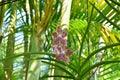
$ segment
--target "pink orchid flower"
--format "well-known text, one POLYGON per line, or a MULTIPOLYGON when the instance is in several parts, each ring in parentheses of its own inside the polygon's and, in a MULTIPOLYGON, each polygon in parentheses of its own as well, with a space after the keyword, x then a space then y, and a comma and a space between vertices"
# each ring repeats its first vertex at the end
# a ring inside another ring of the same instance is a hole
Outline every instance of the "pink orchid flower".
POLYGON ((72 54, 73 53, 72 50, 67 49, 67 41, 65 37, 67 36, 67 33, 63 31, 61 26, 57 27, 57 28, 56 32, 53 32, 52 34, 54 39, 53 42, 53 53, 57 54, 56 55, 56 57, 55 58, 59 60, 62 60, 68 63, 70 61, 68 56, 72 54))

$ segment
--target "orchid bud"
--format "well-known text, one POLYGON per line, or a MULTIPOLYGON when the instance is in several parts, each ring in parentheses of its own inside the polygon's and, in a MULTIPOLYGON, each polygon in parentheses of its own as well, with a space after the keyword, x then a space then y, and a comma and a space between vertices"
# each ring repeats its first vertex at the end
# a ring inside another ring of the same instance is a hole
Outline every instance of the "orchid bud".
POLYGON ((63 38, 67 36, 67 33, 66 32, 62 32, 62 36, 63 38))
POLYGON ((57 33, 55 32, 52 33, 52 34, 54 37, 55 39, 57 37, 57 33))
POLYGON ((62 33, 62 27, 60 26, 57 27, 57 32, 60 33, 62 33))
POLYGON ((67 50, 66 53, 66 55, 71 55, 73 53, 72 50, 67 50))

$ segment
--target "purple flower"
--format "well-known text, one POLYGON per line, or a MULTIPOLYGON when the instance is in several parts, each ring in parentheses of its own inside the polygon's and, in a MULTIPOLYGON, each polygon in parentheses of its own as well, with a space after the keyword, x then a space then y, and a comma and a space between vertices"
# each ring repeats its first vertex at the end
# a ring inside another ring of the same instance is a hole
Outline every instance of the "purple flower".
POLYGON ((60 55, 56 55, 56 59, 61 60, 62 60, 68 63, 70 61, 68 56, 67 56, 64 54, 58 54, 60 55))
POLYGON ((57 32, 53 32, 52 34, 54 39, 53 42, 53 53, 57 54, 56 55, 56 59, 66 61, 64 62, 69 62, 70 61, 68 56, 72 54, 73 53, 72 50, 67 49, 67 41, 65 37, 67 36, 67 33, 62 31, 62 27, 60 26, 58 27, 57 28, 57 32))

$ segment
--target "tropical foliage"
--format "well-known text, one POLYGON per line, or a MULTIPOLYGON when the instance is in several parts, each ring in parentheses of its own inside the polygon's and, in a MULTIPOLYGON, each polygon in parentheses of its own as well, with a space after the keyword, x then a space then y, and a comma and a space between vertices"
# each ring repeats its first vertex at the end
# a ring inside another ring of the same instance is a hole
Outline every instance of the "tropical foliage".
POLYGON ((120 73, 120 27, 120 0, 0 0, 0 80, 116 80, 120 79, 119 75, 120 73), (59 32, 58 28, 62 28, 59 32))

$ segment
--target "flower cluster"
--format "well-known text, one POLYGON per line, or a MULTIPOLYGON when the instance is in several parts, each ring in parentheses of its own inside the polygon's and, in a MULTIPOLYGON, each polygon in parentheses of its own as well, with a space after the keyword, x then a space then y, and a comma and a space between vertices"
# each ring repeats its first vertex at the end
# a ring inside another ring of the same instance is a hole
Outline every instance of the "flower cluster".
POLYGON ((54 37, 53 44, 53 53, 57 54, 56 55, 56 57, 55 55, 56 59, 66 61, 64 62, 69 62, 70 61, 68 56, 72 54, 72 50, 67 49, 67 40, 66 39, 67 33, 63 31, 61 26, 58 26, 57 29, 57 31, 52 33, 53 37, 54 37))

